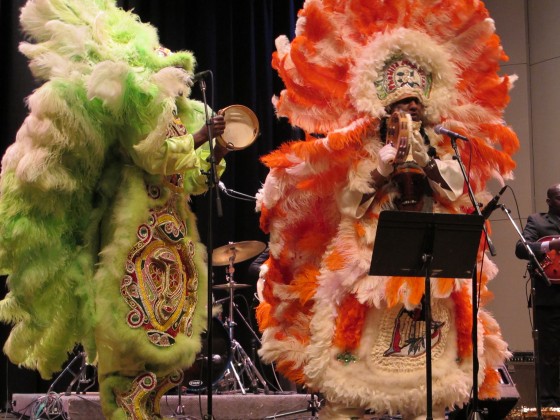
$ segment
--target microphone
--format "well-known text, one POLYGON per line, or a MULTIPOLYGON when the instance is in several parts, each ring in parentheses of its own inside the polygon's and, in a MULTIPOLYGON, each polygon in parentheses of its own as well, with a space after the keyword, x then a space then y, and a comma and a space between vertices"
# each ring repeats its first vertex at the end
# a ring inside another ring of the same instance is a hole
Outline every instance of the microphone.
POLYGON ((214 301, 213 305, 218 305, 225 301, 229 300, 231 298, 227 297, 225 298, 224 298, 214 301))
POLYGON ((218 188, 226 195, 232 198, 247 201, 251 200, 253 201, 257 199, 255 196, 251 196, 237 191, 232 189, 228 189, 222 181, 219 181, 217 184, 218 188))
POLYGON ((219 189, 227 194, 228 190, 225 185, 222 181, 219 181, 218 184, 219 189))
POLYGON ((468 141, 468 138, 460 134, 445 128, 441 125, 435 125, 434 130, 437 134, 444 135, 457 139, 460 139, 464 141, 468 141))
POLYGON ((481 210, 481 215, 485 218, 483 219, 488 219, 492 212, 498 207, 498 203, 500 199, 500 198, 505 191, 507 187, 507 185, 505 185, 505 186, 501 188, 498 194, 489 201, 485 207, 481 210))
POLYGON ((193 75, 191 77, 192 82, 195 83, 203 79, 209 74, 211 74, 211 71, 209 70, 206 70, 196 73, 193 75))

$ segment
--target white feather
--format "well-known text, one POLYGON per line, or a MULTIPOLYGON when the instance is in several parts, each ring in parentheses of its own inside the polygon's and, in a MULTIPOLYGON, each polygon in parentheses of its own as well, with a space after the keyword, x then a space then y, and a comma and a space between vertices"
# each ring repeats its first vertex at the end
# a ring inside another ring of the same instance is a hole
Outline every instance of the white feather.
POLYGON ((104 61, 95 66, 91 74, 86 81, 87 95, 88 99, 98 98, 102 100, 107 107, 114 111, 118 111, 121 107, 123 102, 123 96, 125 78, 130 68, 123 62, 104 61))

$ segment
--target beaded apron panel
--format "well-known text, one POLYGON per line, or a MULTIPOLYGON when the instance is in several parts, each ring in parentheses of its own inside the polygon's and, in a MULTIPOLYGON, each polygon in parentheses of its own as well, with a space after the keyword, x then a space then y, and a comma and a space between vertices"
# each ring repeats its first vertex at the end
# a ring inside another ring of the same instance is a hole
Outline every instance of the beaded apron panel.
MULTIPOLYGON (((144 328, 150 342, 157 346, 166 347, 174 344, 176 336, 181 332, 192 336, 192 318, 197 300, 198 277, 194 262, 195 248, 194 243, 187 239, 186 225, 179 215, 177 202, 183 196, 177 192, 182 188, 182 180, 180 176, 175 175, 166 179, 172 192, 168 201, 161 207, 151 210, 148 222, 139 226, 137 232, 138 241, 127 256, 126 273, 121 282, 121 294, 131 309, 127 315, 127 323, 132 328, 144 328)), ((158 186, 149 185, 147 189, 151 198, 159 198, 161 192, 158 186)))

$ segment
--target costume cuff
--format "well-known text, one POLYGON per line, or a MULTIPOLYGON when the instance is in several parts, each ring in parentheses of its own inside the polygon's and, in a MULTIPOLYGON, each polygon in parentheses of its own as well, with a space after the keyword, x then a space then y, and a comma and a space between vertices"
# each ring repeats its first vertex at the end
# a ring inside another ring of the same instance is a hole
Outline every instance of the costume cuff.
POLYGON ((448 185, 450 189, 443 188, 437 183, 435 181, 429 180, 431 186, 441 195, 452 201, 454 201, 460 197, 463 193, 464 179, 458 163, 456 160, 448 159, 435 159, 430 162, 434 162, 442 178, 448 185))
POLYGON ((364 196, 362 192, 354 190, 344 189, 336 196, 338 205, 340 210, 343 215, 358 219, 362 217, 366 212, 369 207, 373 201, 374 197, 373 195, 367 200, 363 203, 361 202, 364 196))

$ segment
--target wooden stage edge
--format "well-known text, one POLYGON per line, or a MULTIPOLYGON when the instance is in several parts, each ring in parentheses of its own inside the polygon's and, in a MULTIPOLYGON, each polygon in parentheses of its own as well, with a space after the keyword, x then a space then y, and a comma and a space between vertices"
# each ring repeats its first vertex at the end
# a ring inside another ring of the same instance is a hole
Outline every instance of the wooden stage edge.
MULTIPOLYGON (((305 419, 312 418, 310 410, 299 413, 294 412, 301 410, 305 410, 309 407, 310 395, 293 393, 268 395, 262 394, 226 394, 212 395, 212 414, 216 420, 260 420, 268 418, 279 418, 288 420, 305 419), (278 416, 285 413, 293 413, 287 416, 278 416)), ((53 418, 62 411, 68 420, 104 420, 100 407, 99 394, 95 392, 89 392, 85 394, 64 395, 60 394, 13 394, 13 414, 24 415, 30 418, 53 418)), ((181 396, 181 405, 184 410, 179 410, 178 395, 167 395, 161 398, 161 414, 165 417, 177 417, 185 419, 201 419, 207 412, 207 396, 190 394, 181 396)))
MULTIPOLYGON (((212 413, 215 420, 262 420, 267 419, 308 420, 318 418, 313 416, 310 407, 311 395, 293 393, 277 394, 217 394, 212 396, 212 413)), ((12 398, 13 404, 13 410, 8 419, 51 419, 58 418, 70 420, 104 420, 100 407, 99 396, 97 392, 89 392, 85 394, 14 394, 12 398)), ((173 418, 193 420, 200 420, 207 412, 207 398, 205 394, 200 396, 189 394, 181 396, 181 405, 183 409, 179 409, 179 399, 177 395, 165 395, 161 401, 161 413, 164 418, 173 418)), ((507 414, 506 420, 529 420, 538 419, 536 409, 522 406, 514 409, 507 414)), ((560 408, 542 408, 542 418, 560 420, 560 408)), ((402 419, 399 417, 365 415, 363 419, 371 420, 386 419, 402 419)), ((491 415, 482 417, 485 419, 494 420, 491 415)), ((0 413, 0 420, 4 417, 0 413)), ((451 414, 448 418, 454 418, 451 414)))

